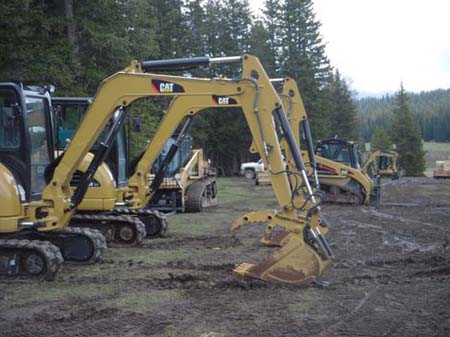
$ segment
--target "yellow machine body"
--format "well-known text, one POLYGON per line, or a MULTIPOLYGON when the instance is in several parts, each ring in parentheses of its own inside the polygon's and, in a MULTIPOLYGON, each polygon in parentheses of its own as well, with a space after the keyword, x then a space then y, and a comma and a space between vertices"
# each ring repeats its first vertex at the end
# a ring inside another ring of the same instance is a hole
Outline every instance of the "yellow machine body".
POLYGON ((372 152, 371 152, 368 158, 364 164, 362 169, 365 173, 371 177, 378 175, 382 177, 389 177, 393 179, 398 179, 399 175, 399 167, 398 163, 399 159, 399 154, 394 151, 385 151, 377 150, 372 152))
MULTIPOLYGON (((82 201, 78 207, 78 210, 85 210, 108 211, 114 209, 117 201, 117 193, 115 180, 111 171, 106 163, 102 163, 98 168, 88 189, 82 201)), ((81 172, 85 172, 93 158, 93 154, 88 153, 77 169, 81 172)))
POLYGON ((24 212, 19 192, 19 187, 12 173, 4 165, 0 164, 0 194, 2 197, 2 206, 0 209, 0 233, 10 233, 18 230, 18 222, 23 218, 24 212))

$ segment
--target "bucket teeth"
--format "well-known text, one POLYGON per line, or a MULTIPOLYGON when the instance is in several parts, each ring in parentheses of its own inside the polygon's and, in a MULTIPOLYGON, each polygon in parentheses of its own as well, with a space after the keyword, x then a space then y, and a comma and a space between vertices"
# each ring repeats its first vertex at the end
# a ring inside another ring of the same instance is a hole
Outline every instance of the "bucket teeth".
POLYGON ((233 271, 239 275, 251 277, 267 281, 281 282, 301 285, 313 282, 322 272, 329 262, 321 257, 316 250, 304 241, 302 235, 295 233, 289 233, 285 240, 286 243, 281 248, 270 255, 257 264, 243 263, 233 271))

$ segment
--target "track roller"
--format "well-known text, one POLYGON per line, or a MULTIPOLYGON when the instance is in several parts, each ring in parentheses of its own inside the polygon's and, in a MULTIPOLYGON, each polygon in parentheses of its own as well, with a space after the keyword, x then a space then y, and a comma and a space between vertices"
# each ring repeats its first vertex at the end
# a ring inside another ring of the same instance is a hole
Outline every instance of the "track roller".
POLYGON ((62 266, 63 258, 59 248, 47 241, 19 239, 0 239, 0 276, 7 277, 17 277, 34 278, 46 280, 53 280, 55 276, 62 266))
POLYGON ((100 215, 90 214, 76 214, 72 219, 70 224, 73 226, 81 227, 85 229, 94 228, 102 233, 108 243, 115 243, 127 245, 140 245, 143 241, 146 235, 145 225, 137 217, 122 215, 98 214, 100 215))
POLYGON ((146 209, 122 209, 118 208, 113 211, 114 214, 123 215, 128 215, 136 217, 145 225, 146 237, 149 238, 163 237, 166 234, 168 227, 166 216, 162 213, 156 210, 146 209))

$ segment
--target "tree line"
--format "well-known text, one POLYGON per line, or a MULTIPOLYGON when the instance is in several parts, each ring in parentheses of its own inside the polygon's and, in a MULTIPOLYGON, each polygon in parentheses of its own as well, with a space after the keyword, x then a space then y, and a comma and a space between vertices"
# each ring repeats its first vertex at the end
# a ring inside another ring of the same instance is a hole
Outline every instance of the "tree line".
POLYGON ((384 151, 394 149, 399 155, 399 167, 406 176, 422 176, 425 170, 425 152, 423 148, 421 133, 419 126, 410 107, 410 99, 401 83, 400 89, 393 98, 393 105, 388 119, 383 122, 388 126, 379 126, 374 129, 371 139, 371 151, 380 150, 384 151))
MULTIPOLYGON (((19 0, 0 3, 0 77, 2 81, 13 81, 28 84, 56 84, 58 96, 92 96, 103 79, 128 65, 133 59, 144 60, 202 56, 207 55, 213 57, 239 55, 250 53, 259 57, 270 77, 291 76, 297 81, 311 122, 314 138, 319 139, 335 136, 348 139, 358 139, 357 111, 348 85, 336 69, 331 68, 320 32, 320 24, 315 15, 312 0, 268 0, 264 2, 263 15, 256 17, 251 11, 248 0, 61 0, 19 0)), ((195 145, 203 147, 212 160, 227 174, 235 173, 241 162, 249 158, 248 148, 251 142, 250 135, 241 112, 231 109, 219 113, 211 110, 198 117, 192 130, 195 145)), ((144 133, 132 140, 133 154, 143 143, 143 139, 150 137, 163 113, 160 102, 146 102, 132 111, 132 118, 140 116, 144 133)), ((236 72, 230 66, 223 65, 217 67, 192 71, 193 76, 235 76, 236 72)))
MULTIPOLYGON (((408 99, 411 111, 420 128, 422 137, 425 141, 450 142, 450 89, 445 90, 440 89, 436 90, 417 93, 408 93, 408 99)), ((364 98, 357 101, 358 112, 360 121, 360 127, 361 137, 366 141, 370 140, 376 128, 381 127, 387 128, 395 105, 395 95, 386 95, 380 98, 364 98)))

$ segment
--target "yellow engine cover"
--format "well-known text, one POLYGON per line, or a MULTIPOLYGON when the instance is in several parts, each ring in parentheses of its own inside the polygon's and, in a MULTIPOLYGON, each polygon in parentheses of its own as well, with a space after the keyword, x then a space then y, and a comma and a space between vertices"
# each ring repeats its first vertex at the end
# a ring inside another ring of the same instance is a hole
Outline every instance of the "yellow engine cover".
POLYGON ((0 205, 1 203, 0 212, 0 233, 14 232, 18 230, 18 221, 22 216, 23 209, 21 203, 17 182, 12 174, 4 165, 0 164, 0 205))
MULTIPOLYGON (((85 196, 78 208, 80 210, 98 211, 111 210, 113 209, 117 199, 117 192, 113 175, 106 163, 99 166, 94 176, 94 183, 89 187, 85 196)), ((77 169, 85 173, 93 157, 92 153, 88 153, 80 165, 81 166, 77 169)))

